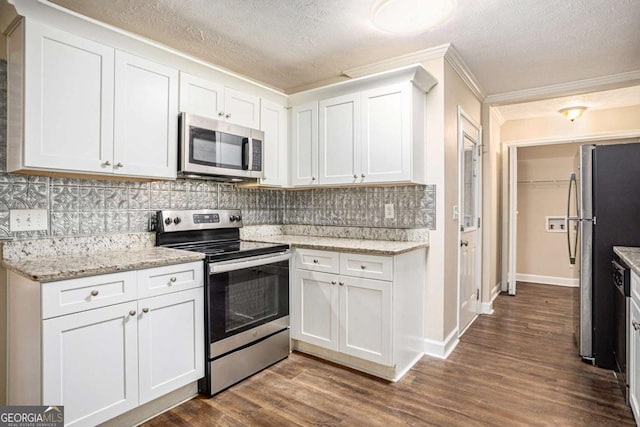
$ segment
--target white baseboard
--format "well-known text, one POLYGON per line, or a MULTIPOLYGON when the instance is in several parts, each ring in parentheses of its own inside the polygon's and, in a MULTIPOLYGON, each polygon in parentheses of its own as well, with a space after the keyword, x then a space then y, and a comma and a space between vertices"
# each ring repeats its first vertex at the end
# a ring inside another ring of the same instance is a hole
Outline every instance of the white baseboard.
POLYGON ((519 281, 535 283, 568 287, 579 287, 579 279, 568 278, 548 276, 516 273, 516 280, 519 281))
POLYGON ((496 297, 500 294, 501 290, 501 283, 497 282, 491 290, 490 302, 482 302, 480 306, 480 314, 493 314, 493 303, 496 297))
POLYGON ((439 341, 427 339, 424 340, 425 344, 425 355, 426 355, 442 359, 447 359, 448 357, 455 348, 459 342, 458 335, 458 330, 456 327, 443 341, 439 341))

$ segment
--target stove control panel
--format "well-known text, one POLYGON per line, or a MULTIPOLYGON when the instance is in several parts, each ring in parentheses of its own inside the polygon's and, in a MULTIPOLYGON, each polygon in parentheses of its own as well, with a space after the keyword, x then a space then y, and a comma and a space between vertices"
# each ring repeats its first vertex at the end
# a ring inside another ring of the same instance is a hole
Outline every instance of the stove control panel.
POLYGON ((242 220, 241 210, 207 210, 167 210, 157 211, 155 220, 152 223, 152 231, 167 232, 197 230, 223 228, 239 228, 243 227, 242 220))

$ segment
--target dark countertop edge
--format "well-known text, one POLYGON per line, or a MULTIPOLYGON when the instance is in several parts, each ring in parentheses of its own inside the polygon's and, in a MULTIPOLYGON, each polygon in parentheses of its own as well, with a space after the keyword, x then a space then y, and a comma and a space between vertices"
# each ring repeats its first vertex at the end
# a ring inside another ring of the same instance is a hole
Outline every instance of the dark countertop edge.
POLYGON ((620 256, 623 261, 638 275, 640 275, 640 265, 636 262, 634 262, 629 256, 631 252, 637 255, 636 261, 640 261, 640 247, 632 247, 614 246, 613 249, 616 254, 620 256))

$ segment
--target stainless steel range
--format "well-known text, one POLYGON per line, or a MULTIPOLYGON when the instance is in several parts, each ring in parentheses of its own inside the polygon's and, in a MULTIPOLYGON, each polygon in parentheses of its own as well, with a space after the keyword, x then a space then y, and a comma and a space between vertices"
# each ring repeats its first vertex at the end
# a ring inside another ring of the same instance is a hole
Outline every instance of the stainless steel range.
POLYGON ((163 210, 156 213, 155 224, 158 246, 201 252, 205 254, 205 308, 206 352, 205 377, 199 383, 199 392, 210 396, 223 390, 243 379, 287 357, 290 350, 289 315, 289 260, 291 256, 289 246, 242 241, 239 237, 239 230, 242 226, 241 210, 163 210))

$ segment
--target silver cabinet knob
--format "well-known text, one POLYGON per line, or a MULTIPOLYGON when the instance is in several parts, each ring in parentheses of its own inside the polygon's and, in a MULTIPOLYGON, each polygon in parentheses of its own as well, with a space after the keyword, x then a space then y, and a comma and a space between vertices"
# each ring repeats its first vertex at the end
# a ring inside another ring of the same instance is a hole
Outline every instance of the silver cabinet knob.
POLYGON ((170 284, 174 284, 177 280, 178 279, 174 276, 170 278, 170 284))
POLYGON ((229 113, 228 112, 225 116, 225 118, 229 119, 230 117, 231 119, 231 114, 229 113))
POLYGON ((108 160, 104 162, 100 165, 103 167, 106 167, 111 166, 111 162, 108 160))
POLYGON ((134 310, 130 310, 129 313, 130 316, 134 316, 136 315, 136 311, 134 310))
POLYGON ((344 282, 339 282, 340 287, 341 286, 344 286, 344 282))
POLYGON ((92 290, 91 292, 91 296, 95 296, 94 297, 98 295, 99 293, 99 291, 97 290, 92 290))
POLYGON ((143 313, 147 313, 149 312, 149 308, 146 308, 146 307, 142 309, 143 313))
POLYGON ((314 181, 316 180, 316 177, 314 176, 313 175, 311 179, 313 180, 311 181, 314 181))
POLYGON ((461 241, 460 244, 461 248, 463 246, 468 246, 468 241, 464 240, 465 241, 461 241))
POLYGON ((357 173, 356 175, 355 173, 353 176, 354 179, 357 179, 358 177, 357 173))
POLYGON ((314 264, 318 264, 320 262, 316 259, 314 259, 313 262, 314 264))
POLYGON ((360 266, 362 270, 365 270, 366 269, 366 265, 362 265, 360 266))
POLYGON ((636 329, 636 331, 640 329, 640 323, 639 323, 634 320, 632 321, 632 325, 634 329, 635 331, 636 329))
POLYGON ((362 178, 365 178, 366 176, 363 172, 361 175, 362 178))
POLYGON ((332 286, 333 285, 336 285, 337 282, 335 281, 331 281, 332 286))
POLYGON ((122 168, 123 166, 124 165, 120 162, 119 162, 114 166, 117 168, 122 168))
POLYGON ((224 115, 224 113, 225 112, 222 111, 218 112, 218 116, 221 117, 225 116, 224 115))

